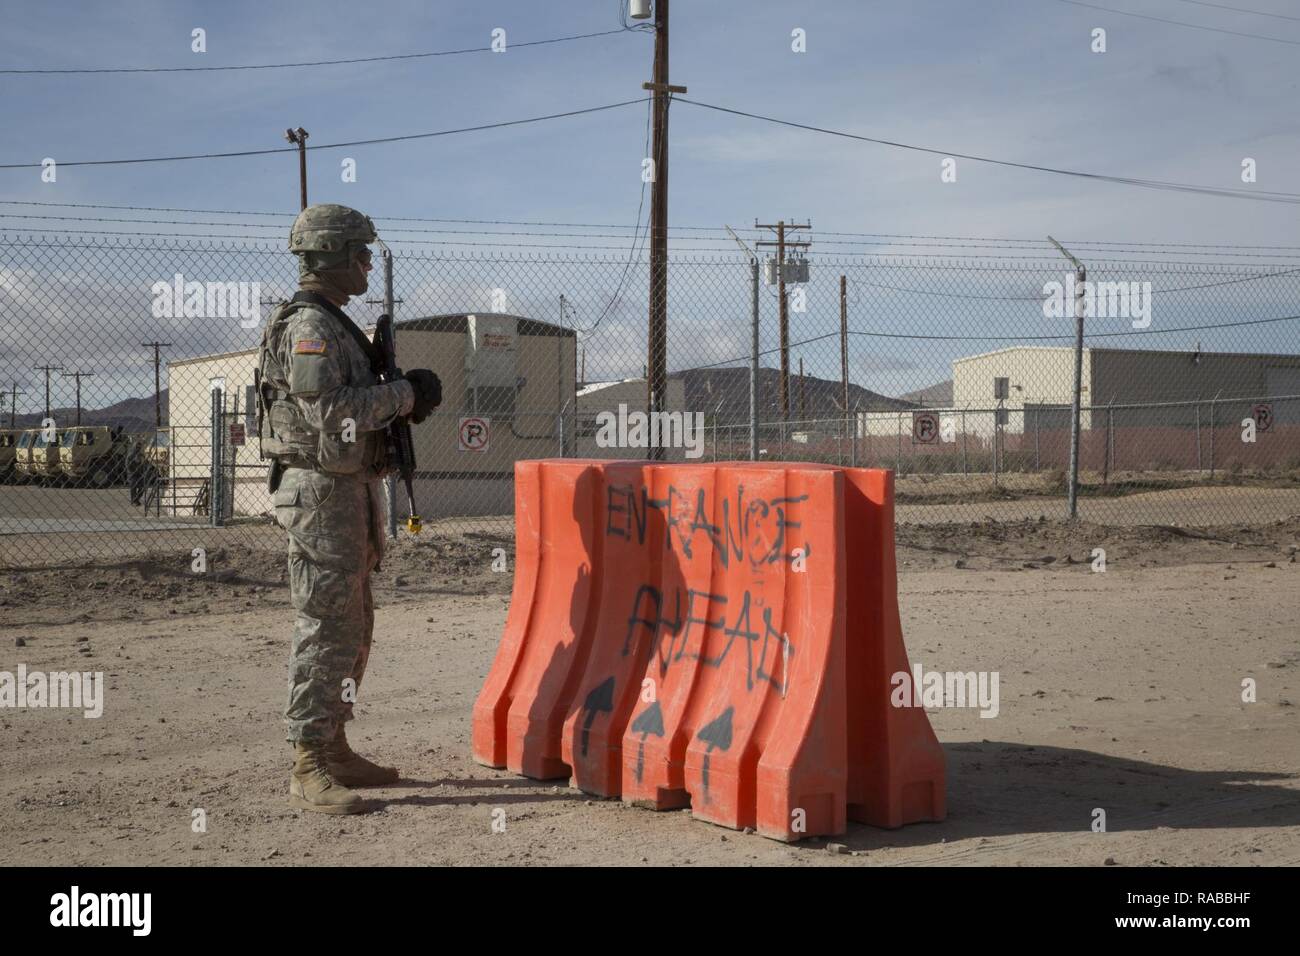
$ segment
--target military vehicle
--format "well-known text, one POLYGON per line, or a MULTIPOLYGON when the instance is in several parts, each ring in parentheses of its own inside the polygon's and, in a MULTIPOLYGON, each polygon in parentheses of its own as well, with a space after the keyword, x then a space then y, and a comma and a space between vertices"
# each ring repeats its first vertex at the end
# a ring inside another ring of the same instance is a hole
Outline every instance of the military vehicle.
POLYGON ((0 429, 0 482, 7 482, 16 480, 16 470, 17 444, 22 432, 16 429, 0 429))
POLYGON ((128 463, 137 450, 134 443, 121 427, 97 426, 75 426, 64 430, 59 449, 60 470, 70 484, 100 488, 125 483, 127 479, 128 463))
POLYGON ((24 438, 30 436, 25 448, 20 446, 18 464, 21 472, 25 463, 25 473, 28 478, 45 484, 62 485, 65 479, 60 467, 59 447, 66 429, 56 429, 53 441, 46 441, 46 429, 37 428, 24 432, 24 438))
POLYGON ((38 433, 39 429, 27 429, 19 432, 15 445, 14 479, 20 482, 30 480, 32 476, 30 468, 31 456, 31 445, 38 433))

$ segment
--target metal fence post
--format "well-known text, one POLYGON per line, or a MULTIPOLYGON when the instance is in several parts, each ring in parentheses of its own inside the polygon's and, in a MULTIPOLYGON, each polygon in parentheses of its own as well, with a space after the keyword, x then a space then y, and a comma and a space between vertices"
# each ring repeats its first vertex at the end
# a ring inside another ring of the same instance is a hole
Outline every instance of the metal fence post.
POLYGON ((1198 472, 1203 470, 1202 463, 1201 434, 1200 407, 1199 400, 1195 407, 1195 423, 1196 451, 1195 455, 1196 461, 1196 468, 1198 472))
POLYGON ((999 403, 999 407, 994 410, 994 426, 992 438, 992 467, 993 485, 996 489, 999 485, 1000 460, 999 462, 999 440, 1001 433, 1001 407, 999 403))
POLYGON ((1041 471, 1040 441, 1041 433, 1041 408, 1035 408, 1035 472, 1041 471))
POLYGON ((965 409, 963 408, 961 412, 962 446, 962 454, 963 476, 969 476, 968 459, 968 440, 965 409))
POLYGON ((1113 422, 1113 397, 1109 408, 1108 406, 1108 462, 1110 471, 1118 471, 1117 457, 1116 452, 1116 433, 1113 422))
POLYGON ((860 416, 860 402, 855 402, 853 413, 853 425, 851 435, 851 467, 857 467, 858 455, 858 444, 860 416))
POLYGON ((1209 437, 1209 460, 1210 465, 1209 472, 1209 477, 1213 479, 1216 465, 1215 458, 1216 443, 1215 439, 1216 419, 1215 413, 1216 409, 1216 403, 1223 390, 1220 390, 1211 401, 1210 406, 1209 437))
POLYGON ((1075 317, 1074 376, 1071 409, 1071 440, 1067 498, 1068 519, 1075 520, 1078 516, 1078 489, 1080 462, 1080 431, 1082 375, 1082 361, 1085 309, 1086 269, 1083 264, 1060 245, 1056 240, 1049 236, 1048 238, 1058 250, 1074 264, 1076 270, 1075 281, 1075 317))
MULTIPOLYGON (((381 246, 384 278, 384 313, 391 316, 394 308, 393 271, 393 259, 391 249, 381 246)), ((397 492, 396 475, 390 474, 386 479, 388 530, 389 539, 396 539, 398 534, 397 501, 397 492)), ((394 348, 396 348, 397 332, 395 317, 392 328, 394 348)))
POLYGON ((902 434, 902 415, 900 411, 897 415, 897 423, 896 427, 897 437, 896 466, 896 475, 901 475, 902 434))
POLYGON ((758 460, 757 385, 759 362, 759 265, 757 257, 752 257, 751 262, 751 348, 749 378, 749 456, 751 461, 758 460))
POLYGON ((222 509, 224 502, 224 383, 214 379, 210 384, 211 413, 210 466, 208 482, 209 496, 209 526, 214 527, 223 527, 222 509))
POLYGON ((1102 484, 1106 486, 1109 482, 1109 475, 1111 467, 1113 424, 1113 407, 1107 406, 1107 421, 1104 439, 1102 484))

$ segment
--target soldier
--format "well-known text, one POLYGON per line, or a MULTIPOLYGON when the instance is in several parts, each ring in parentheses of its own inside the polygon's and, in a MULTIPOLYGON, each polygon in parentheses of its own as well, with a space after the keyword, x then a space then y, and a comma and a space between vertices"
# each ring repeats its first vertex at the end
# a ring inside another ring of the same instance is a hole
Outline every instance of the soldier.
POLYGON ((370 651, 374 623, 370 573, 380 565, 384 542, 383 502, 378 481, 387 471, 387 427, 402 415, 419 424, 442 400, 439 378, 427 368, 408 371, 402 380, 380 385, 376 374, 381 361, 378 351, 341 309, 351 297, 365 293, 372 255, 366 245, 378 239, 371 219, 351 208, 323 203, 303 209, 290 230, 290 249, 299 256, 300 292, 272 312, 263 335, 258 365, 259 433, 263 456, 273 459, 269 483, 277 523, 288 532, 288 574, 292 602, 297 612, 289 663, 287 737, 296 748, 288 802, 293 808, 326 813, 355 813, 368 807, 350 788, 396 782, 398 770, 373 764, 350 749, 344 732, 370 651))

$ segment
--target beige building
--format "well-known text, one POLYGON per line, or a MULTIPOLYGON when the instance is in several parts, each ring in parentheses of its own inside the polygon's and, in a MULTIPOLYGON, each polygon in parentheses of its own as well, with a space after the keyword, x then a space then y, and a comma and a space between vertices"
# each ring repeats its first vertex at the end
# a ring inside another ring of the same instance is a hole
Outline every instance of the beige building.
MULTIPOLYGON (((1267 404, 1277 425, 1300 425, 1300 355, 1088 348, 1082 350, 1081 428, 1105 427, 1108 416, 1122 426, 1190 428, 1215 422, 1219 426, 1251 416, 1256 405, 1267 404)), ((1069 428, 1074 374, 1074 349, 1068 346, 1017 346, 957 359, 953 362, 952 401, 948 407, 858 413, 857 431, 860 438, 897 439, 910 444, 917 429, 938 427, 941 443, 952 443, 959 434, 991 440, 1000 416, 1004 434, 1069 428), (997 396, 997 379, 1005 379, 1005 399, 997 396)))
MULTIPOLYGON (((1200 413, 1203 422, 1213 402, 1220 423, 1246 415, 1255 403, 1272 402, 1275 421, 1282 425, 1300 422, 1300 355, 1201 352, 1197 349, 1178 351, 1145 349, 1137 350, 1086 347, 1082 352, 1081 427, 1101 426, 1106 407, 1123 408, 1123 420, 1127 425, 1192 426, 1200 413)), ((1043 427, 1068 427, 1074 372, 1073 348, 1016 346, 953 361, 953 409, 987 410, 976 418, 990 421, 999 404, 1007 410, 1005 429, 1018 432, 1040 420, 1043 427), (995 379, 1007 378, 1007 397, 999 403, 995 393, 995 379)))
MULTIPOLYGON (((417 467, 415 487, 419 511, 426 519, 450 516, 510 514, 513 508, 513 470, 515 460, 573 455, 575 336, 573 330, 519 316, 495 313, 443 315, 412 319, 396 323, 398 359, 402 368, 429 367, 440 377, 444 396, 441 408, 413 430, 417 467)), ((242 424, 244 444, 230 446, 226 473, 234 472, 232 511, 236 516, 268 513, 271 506, 266 487, 267 463, 259 458, 252 387, 257 350, 170 361, 168 407, 177 510, 188 514, 194 494, 211 473, 212 389, 222 389, 227 429, 233 424, 236 441, 242 424)))

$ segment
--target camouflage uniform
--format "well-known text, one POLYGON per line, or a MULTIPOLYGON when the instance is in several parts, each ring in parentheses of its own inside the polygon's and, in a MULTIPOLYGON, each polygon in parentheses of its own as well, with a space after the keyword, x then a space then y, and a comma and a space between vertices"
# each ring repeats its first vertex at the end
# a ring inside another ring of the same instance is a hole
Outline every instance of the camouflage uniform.
POLYGON ((347 334, 333 331, 338 320, 319 309, 308 308, 297 311, 280 324, 273 317, 268 329, 287 375, 290 397, 306 421, 318 433, 321 452, 311 464, 307 458, 287 467, 273 498, 276 520, 289 533, 289 579, 292 602, 298 613, 291 648, 288 701, 285 712, 289 740, 330 740, 338 723, 351 719, 352 704, 343 694, 345 678, 353 678, 355 691, 364 673, 373 634, 373 607, 369 578, 382 559, 384 544, 384 508, 379 479, 383 473, 384 430, 395 417, 410 412, 413 400, 411 385, 404 381, 378 386, 365 356, 347 334), (354 424, 356 453, 342 457, 361 458, 359 470, 347 474, 329 470, 330 448, 345 445, 338 437, 349 420, 354 424), (323 353, 301 352, 302 343, 324 343, 323 353))
MULTIPOLYGON (((373 633, 373 606, 369 578, 381 561, 384 545, 384 507, 379 480, 386 472, 386 427, 398 417, 410 413, 416 397, 408 380, 379 384, 369 357, 338 316, 317 303, 292 302, 276 308, 265 329, 259 364, 263 418, 263 451, 285 468, 273 496, 275 518, 288 534, 288 567, 291 598, 297 613, 290 658, 286 722, 289 741, 326 744, 352 715, 352 700, 366 669, 373 633), (348 694, 344 682, 350 677, 355 682, 348 694)), ((370 225, 367 218, 338 206, 312 206, 300 216, 293 237, 313 226, 312 214, 337 220, 343 210, 370 225)), ((302 288, 330 288, 330 271, 305 256, 302 288)))

